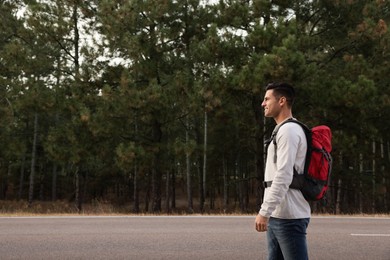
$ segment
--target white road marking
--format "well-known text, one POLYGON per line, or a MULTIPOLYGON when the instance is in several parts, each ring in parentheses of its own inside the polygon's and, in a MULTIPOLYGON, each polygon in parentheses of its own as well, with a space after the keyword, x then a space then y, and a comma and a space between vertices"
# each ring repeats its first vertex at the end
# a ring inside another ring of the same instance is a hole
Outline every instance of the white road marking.
POLYGON ((358 236, 373 237, 390 237, 390 234, 357 234, 351 233, 351 236, 358 236))

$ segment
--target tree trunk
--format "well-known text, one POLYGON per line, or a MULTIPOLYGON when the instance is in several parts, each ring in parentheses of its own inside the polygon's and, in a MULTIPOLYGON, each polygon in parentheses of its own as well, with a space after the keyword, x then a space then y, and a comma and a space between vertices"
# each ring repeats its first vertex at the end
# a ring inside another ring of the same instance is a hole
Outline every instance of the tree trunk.
POLYGON ((203 160, 203 174, 202 183, 203 181, 201 198, 202 202, 202 207, 203 209, 203 205, 206 198, 207 190, 206 184, 207 168, 207 146, 208 142, 207 138, 208 138, 207 132, 208 128, 208 115, 206 110, 205 109, 204 116, 204 133, 203 160))
POLYGON ((161 174, 156 162, 157 159, 155 158, 154 160, 152 172, 152 211, 153 213, 157 213, 161 212, 161 174))
POLYGON ((52 201, 56 201, 57 199, 57 164, 55 163, 53 164, 52 175, 52 201))
POLYGON ((359 198, 358 196, 359 202, 359 213, 362 214, 363 212, 363 178, 364 172, 363 174, 364 169, 363 160, 363 154, 360 153, 359 156, 359 198))
MULTIPOLYGON (((171 182, 172 182, 171 187, 172 191, 171 192, 171 208, 174 209, 176 208, 176 177, 175 170, 172 171, 172 175, 171 182)), ((179 165, 178 167, 178 175, 179 173, 179 165)))
POLYGON ((241 180, 242 186, 242 202, 243 204, 242 213, 246 213, 248 210, 249 197, 248 190, 248 186, 247 182, 246 171, 242 171, 242 182, 241 180))
MULTIPOLYGON (((187 209, 189 213, 192 213, 193 211, 193 207, 192 188, 191 176, 190 161, 190 153, 187 149, 186 154, 186 168, 187 188, 187 209)), ((189 142, 189 134, 190 126, 189 121, 189 117, 187 114, 186 121, 186 136, 185 134, 187 148, 188 150, 189 142)))
POLYGON ((244 210, 244 206, 243 185, 243 180, 241 171, 239 165, 239 154, 237 154, 235 165, 235 177, 237 185, 237 189, 239 206, 241 212, 245 211, 244 210))
MULTIPOLYGON (((204 211, 205 196, 204 187, 205 170, 205 162, 206 158, 205 153, 205 149, 204 147, 203 154, 203 164, 202 161, 202 157, 200 153, 196 153, 197 160, 196 167, 198 179, 199 189, 199 209, 202 214, 204 211)), ((201 139, 201 134, 199 124, 197 124, 196 127, 196 132, 195 130, 197 143, 200 146, 202 142, 201 139)))
POLYGON ((165 205, 166 213, 170 213, 170 173, 168 170, 166 173, 166 194, 165 205))
POLYGON ((228 173, 227 164, 225 159, 223 155, 222 163, 223 179, 223 205, 224 211, 225 213, 228 209, 229 200, 228 199, 228 173))
POLYGON ((73 8, 73 12, 72 16, 74 29, 74 41, 73 39, 74 47, 74 60, 75 70, 76 76, 75 74, 76 81, 79 81, 80 79, 80 73, 79 54, 79 41, 80 39, 78 27, 78 18, 79 20, 78 13, 78 7, 76 2, 75 1, 73 8))
MULTIPOLYGON (((134 202, 133 207, 133 211, 134 213, 138 213, 140 211, 139 204, 139 197, 138 178, 138 162, 137 157, 134 163, 134 173, 133 192, 133 198, 134 202)), ((134 123, 135 121, 134 127, 134 131, 136 143, 137 147, 139 145, 138 128, 138 111, 135 112, 134 123)))
MULTIPOLYGON (((383 210, 384 212, 388 212, 388 205, 386 188, 386 184, 385 169, 385 164, 383 163, 381 167, 381 173, 383 177, 382 180, 382 185, 381 194, 383 194, 383 210)), ((384 143, 382 138, 381 143, 381 159, 384 163, 385 159, 385 156, 384 143)), ((389 155, 388 160, 389 162, 390 160, 390 155, 388 154, 389 155)))
MULTIPOLYGON (((57 163, 54 162, 52 172, 52 201, 56 201, 57 199, 57 173, 58 167, 57 163)), ((55 125, 58 125, 59 117, 59 113, 57 112, 55 116, 55 125)), ((57 75, 57 87, 59 87, 60 83, 60 75, 57 75)), ((60 58, 57 59, 57 65, 59 69, 61 65, 60 58)), ((59 74, 60 74, 59 70, 58 73, 59 74)))
POLYGON ((197 155, 197 165, 196 163, 197 174, 199 177, 199 209, 202 214, 204 211, 204 205, 205 199, 204 201, 203 183, 203 177, 202 172, 203 174, 201 167, 202 163, 201 162, 202 160, 200 155, 200 153, 198 157, 197 155))
POLYGON ((40 186, 39 193, 39 200, 42 201, 44 200, 44 178, 45 180, 44 168, 43 163, 40 163, 39 170, 39 188, 40 186))
POLYGON ((341 206, 340 208, 341 200, 341 196, 342 180, 340 179, 339 178, 338 183, 337 195, 336 202, 336 215, 341 214, 341 206))
POLYGON ((133 190, 134 188, 133 194, 133 198, 134 202, 133 207, 133 211, 134 213, 138 213, 139 211, 139 199, 138 182, 138 172, 137 161, 134 166, 134 173, 133 190))
POLYGON ((376 158, 376 143, 374 140, 372 143, 372 164, 372 206, 372 213, 375 213, 376 209, 376 158))
POLYGON ((80 168, 76 167, 75 174, 75 203, 76 209, 77 209, 79 213, 81 213, 82 207, 81 198, 80 193, 81 195, 80 188, 80 178, 79 169, 80 168))
MULTIPOLYGON (((152 207, 153 213, 157 213, 161 212, 161 185, 162 181, 161 166, 160 157, 161 149, 162 148, 158 147, 156 148, 158 149, 154 155, 152 166, 152 207)), ((161 142, 162 133, 161 129, 161 125, 159 121, 156 119, 154 120, 153 133, 153 139, 155 143, 155 145, 159 146, 161 142)))
POLYGON ((150 201, 150 193, 151 185, 151 181, 150 172, 147 177, 147 185, 145 197, 145 205, 144 209, 146 213, 147 212, 151 211, 151 209, 149 209, 150 201))
POLYGON ((22 199, 23 194, 24 182, 25 167, 26 155, 27 154, 23 153, 21 161, 20 174, 19 188, 18 197, 19 200, 22 199))
POLYGON ((384 204, 383 211, 385 212, 389 212, 388 209, 389 209, 388 200, 388 193, 386 191, 386 179, 384 176, 382 180, 383 186, 383 198, 384 204))
POLYGON ((29 185, 29 191, 28 204, 30 208, 32 205, 34 194, 34 183, 36 159, 36 152, 38 133, 38 113, 36 112, 34 116, 34 121, 33 140, 32 152, 31 163, 31 167, 29 185))
POLYGON ((8 164, 7 169, 7 175, 0 179, 2 179, 1 191, 1 195, 0 198, 6 200, 8 199, 8 196, 11 191, 11 193, 13 192, 12 188, 12 184, 9 184, 9 183, 11 176, 11 164, 8 164), (11 190, 10 188, 11 185, 11 190))

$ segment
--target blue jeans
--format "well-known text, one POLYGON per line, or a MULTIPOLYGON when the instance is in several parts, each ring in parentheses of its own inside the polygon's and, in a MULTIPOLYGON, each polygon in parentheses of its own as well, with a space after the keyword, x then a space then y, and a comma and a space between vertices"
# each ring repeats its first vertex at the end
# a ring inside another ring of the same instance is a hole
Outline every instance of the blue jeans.
POLYGON ((301 219, 280 219, 270 217, 268 225, 267 237, 268 243, 268 260, 308 260, 308 254, 306 238, 306 230, 310 220, 309 218, 301 219))

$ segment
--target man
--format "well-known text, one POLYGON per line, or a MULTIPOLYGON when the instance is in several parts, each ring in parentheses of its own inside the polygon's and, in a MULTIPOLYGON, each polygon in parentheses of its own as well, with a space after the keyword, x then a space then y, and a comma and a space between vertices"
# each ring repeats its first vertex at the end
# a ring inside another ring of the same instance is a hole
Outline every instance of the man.
POLYGON ((263 232, 267 231, 268 249, 268 260, 273 259, 303 260, 308 259, 306 237, 306 230, 309 223, 311 212, 310 205, 305 199, 300 191, 296 189, 288 189, 293 177, 294 167, 298 173, 303 172, 307 146, 305 134, 302 128, 298 124, 292 123, 287 123, 280 126, 283 121, 293 118, 292 112, 292 108, 295 98, 295 92, 293 87, 286 83, 271 83, 266 87, 266 91, 262 106, 264 110, 264 116, 273 118, 277 124, 275 129, 280 127, 275 137, 276 145, 272 143, 268 146, 264 180, 266 185, 264 196, 263 203, 255 221, 256 231, 263 232))

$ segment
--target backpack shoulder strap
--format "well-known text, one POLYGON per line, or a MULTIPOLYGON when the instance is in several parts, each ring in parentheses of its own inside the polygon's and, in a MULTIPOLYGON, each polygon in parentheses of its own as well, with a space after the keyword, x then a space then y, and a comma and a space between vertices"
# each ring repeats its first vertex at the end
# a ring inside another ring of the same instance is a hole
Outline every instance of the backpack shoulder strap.
POLYGON ((267 150, 270 143, 272 141, 275 147, 274 159, 274 163, 278 162, 277 161, 277 157, 276 148, 277 150, 276 136, 280 127, 282 127, 285 123, 289 123, 292 122, 297 124, 301 126, 305 134, 307 142, 307 149, 305 167, 305 173, 309 163, 307 159, 311 152, 311 148, 310 150, 311 144, 311 132, 310 128, 303 123, 293 118, 289 118, 275 128, 270 138, 267 142, 267 144, 266 148, 267 150))
POLYGON ((275 150, 274 157, 273 159, 275 164, 277 161, 277 156, 276 151, 277 149, 276 136, 280 128, 286 123, 294 121, 296 121, 292 118, 290 118, 286 120, 279 125, 276 126, 271 135, 269 139, 265 141, 266 146, 265 147, 266 154, 268 152, 268 148, 271 142, 274 144, 275 150))

